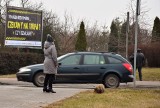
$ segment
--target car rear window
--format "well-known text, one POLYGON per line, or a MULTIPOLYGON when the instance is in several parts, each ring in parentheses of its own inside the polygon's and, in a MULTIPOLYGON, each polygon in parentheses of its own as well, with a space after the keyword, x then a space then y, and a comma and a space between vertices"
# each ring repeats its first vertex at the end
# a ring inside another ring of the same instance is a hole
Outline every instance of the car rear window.
POLYGON ((118 64, 124 62, 116 58, 108 56, 108 60, 110 64, 118 64))

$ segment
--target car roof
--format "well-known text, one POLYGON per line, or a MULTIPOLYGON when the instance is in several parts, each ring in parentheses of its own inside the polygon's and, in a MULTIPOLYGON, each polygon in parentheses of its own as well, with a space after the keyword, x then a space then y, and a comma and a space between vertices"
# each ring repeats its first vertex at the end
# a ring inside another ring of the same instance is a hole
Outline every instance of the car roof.
POLYGON ((116 54, 112 52, 98 52, 84 51, 77 51, 79 52, 75 52, 67 53, 63 55, 59 56, 59 59, 65 56, 75 54, 102 54, 103 53, 104 54, 111 55, 115 54, 114 55, 116 54))
POLYGON ((120 59, 124 61, 126 61, 126 59, 119 54, 118 54, 114 52, 107 52, 103 51, 97 52, 92 52, 87 51, 83 52, 74 52, 69 54, 103 54, 109 56, 115 57, 120 59))
POLYGON ((87 51, 83 52, 74 52, 71 54, 76 54, 74 53, 79 54, 103 54, 112 55, 116 55, 116 53, 112 52, 94 52, 87 51))
POLYGON ((105 55, 115 57, 122 60, 123 61, 127 61, 128 62, 126 59, 119 54, 112 52, 98 52, 84 51, 80 51, 78 52, 74 52, 68 53, 59 57, 58 56, 58 60, 59 60, 64 57, 69 55, 76 54, 99 54, 102 55, 100 54, 105 55))

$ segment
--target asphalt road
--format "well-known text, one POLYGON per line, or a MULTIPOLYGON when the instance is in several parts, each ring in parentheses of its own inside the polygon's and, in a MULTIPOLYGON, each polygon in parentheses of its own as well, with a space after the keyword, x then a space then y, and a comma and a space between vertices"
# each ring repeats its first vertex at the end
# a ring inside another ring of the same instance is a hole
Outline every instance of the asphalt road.
POLYGON ((47 105, 72 96, 78 93, 89 89, 93 89, 94 87, 94 85, 87 84, 83 85, 84 84, 55 84, 54 83, 53 88, 56 92, 57 93, 44 93, 42 92, 42 88, 38 87, 35 87, 32 83, 22 82, 17 81, 15 78, 0 78, 0 108, 40 108, 47 105))
MULTIPOLYGON (((54 83, 53 88, 56 92, 57 93, 44 93, 42 92, 42 88, 36 87, 31 83, 23 82, 19 82, 14 78, 0 78, 0 108, 40 108, 47 105, 72 96, 80 92, 87 90, 93 90, 96 85, 97 84, 55 84, 54 83)), ((137 81, 136 83, 136 87, 139 88, 149 88, 160 89, 160 83, 159 81, 155 82, 149 81, 137 81)), ((126 84, 120 84, 120 88, 128 88, 133 87, 133 83, 130 83, 126 84)))

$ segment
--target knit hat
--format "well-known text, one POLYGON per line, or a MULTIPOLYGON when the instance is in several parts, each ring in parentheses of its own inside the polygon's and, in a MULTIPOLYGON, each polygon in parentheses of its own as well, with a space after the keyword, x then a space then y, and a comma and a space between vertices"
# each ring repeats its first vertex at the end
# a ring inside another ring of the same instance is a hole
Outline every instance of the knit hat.
POLYGON ((49 34, 47 34, 47 38, 46 41, 51 42, 53 42, 53 39, 51 35, 49 34))

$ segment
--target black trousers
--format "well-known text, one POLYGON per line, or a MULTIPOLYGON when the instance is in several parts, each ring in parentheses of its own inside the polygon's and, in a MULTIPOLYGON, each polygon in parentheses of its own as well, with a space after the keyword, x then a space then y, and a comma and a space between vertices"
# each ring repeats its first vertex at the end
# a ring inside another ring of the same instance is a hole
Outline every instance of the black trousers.
MULTIPOLYGON (((138 69, 139 76, 139 80, 142 81, 142 66, 137 66, 136 69, 138 69)), ((134 69, 134 64, 133 67, 134 69)))
POLYGON ((52 85, 54 80, 55 80, 55 74, 47 74, 45 75, 44 84, 44 89, 52 89, 52 85))
POLYGON ((137 69, 138 67, 139 79, 141 82, 142 80, 142 66, 138 66, 137 69))

